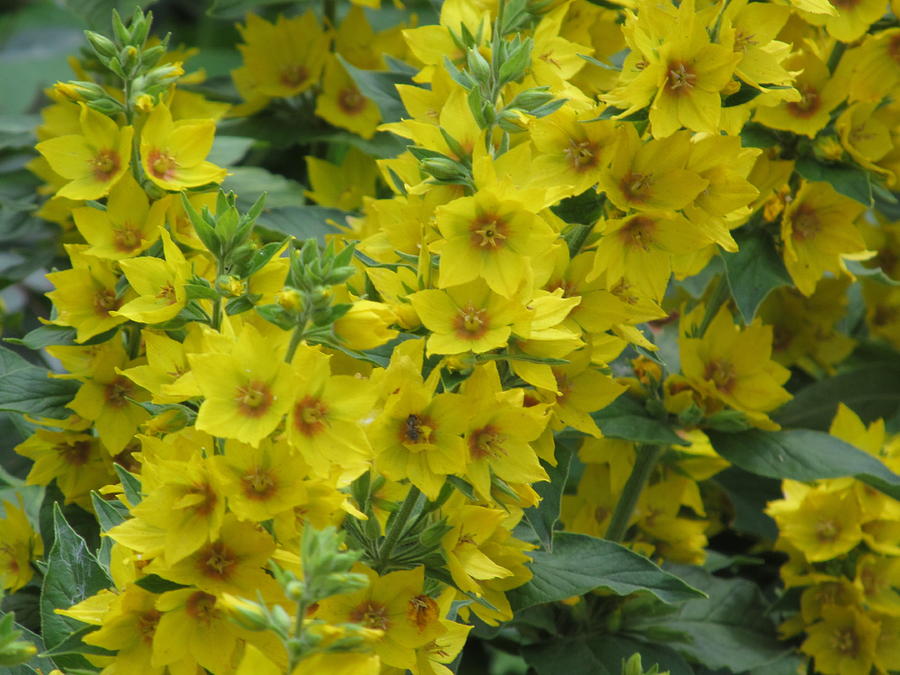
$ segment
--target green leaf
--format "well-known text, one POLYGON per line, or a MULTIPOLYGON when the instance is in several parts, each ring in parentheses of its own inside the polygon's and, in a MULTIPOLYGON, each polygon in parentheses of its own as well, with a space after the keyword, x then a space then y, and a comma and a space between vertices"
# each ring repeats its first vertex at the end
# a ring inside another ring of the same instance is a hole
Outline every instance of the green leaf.
POLYGON ((752 473, 773 478, 805 481, 852 476, 896 499, 900 499, 900 478, 876 458, 835 437, 821 431, 797 430, 770 432, 755 429, 731 434, 711 431, 707 433, 714 448, 724 458, 743 469, 752 473))
POLYGON ((900 280, 893 279, 884 272, 881 267, 870 268, 865 266, 861 261, 851 260, 844 260, 846 268, 857 278, 862 277, 881 284, 892 286, 900 286, 900 280))
MULTIPOLYGON (((47 558, 47 571, 43 581, 41 599, 42 634, 45 644, 51 649, 65 642, 71 634, 83 628, 82 622, 55 613, 55 609, 66 609, 103 589, 112 586, 112 580, 89 550, 85 540, 74 531, 66 520, 57 503, 53 511, 54 544, 47 558)), ((77 655, 55 657, 54 661, 64 669, 86 667, 90 665, 85 659, 77 655)))
POLYGON ((664 645, 647 643, 617 635, 592 635, 563 639, 558 638, 523 647, 522 654, 530 666, 540 675, 558 675, 563 672, 575 675, 621 675, 621 662, 636 653, 641 655, 644 668, 648 669, 658 663, 661 672, 667 671, 672 675, 694 675, 691 666, 677 653, 664 645))
POLYGON ((36 115, 7 115, 0 115, 0 150, 22 148, 30 148, 37 141, 33 130, 40 122, 40 118, 36 115))
POLYGON ((142 487, 140 479, 135 475, 128 471, 119 464, 113 464, 114 468, 122 484, 126 499, 132 507, 138 505, 142 500, 142 487))
POLYGON ((155 0, 63 0, 62 4, 73 13, 84 21, 88 27, 103 33, 110 33, 112 26, 111 19, 113 8, 119 12, 126 24, 136 6, 145 7, 152 4, 155 0))
POLYGON ((207 158, 207 160, 219 166, 230 167, 240 162, 244 157, 256 141, 252 138, 239 137, 235 136, 226 136, 216 135, 213 146, 207 158))
POLYGON ((732 296, 745 324, 751 323, 759 306, 773 289, 792 283, 780 256, 775 249, 773 240, 766 232, 756 229, 742 228, 735 233, 734 237, 740 249, 735 253, 722 252, 721 256, 725 267, 725 274, 732 296))
POLYGON ((552 552, 554 531, 560 515, 562 495, 565 489, 569 474, 572 460, 576 453, 578 444, 574 442, 560 439, 556 441, 556 457, 557 463, 555 467, 541 461, 550 478, 549 482, 542 481, 534 484, 534 489, 541 498, 539 505, 524 510, 524 517, 532 528, 546 551, 552 552))
POLYGON ((658 625, 667 630, 687 635, 691 640, 672 645, 689 659, 713 669, 724 668, 736 674, 777 661, 792 652, 792 648, 777 641, 775 627, 766 615, 767 606, 756 584, 741 578, 726 579, 715 577, 698 567, 674 565, 668 567, 690 583, 708 594, 708 599, 688 601, 671 614, 641 623, 645 626, 658 625))
POLYGON ((31 658, 27 664, 20 665, 13 667, 9 667, 2 671, 6 675, 28 675, 39 672, 34 669, 39 669, 42 674, 50 673, 55 667, 51 660, 40 655, 44 650, 44 643, 40 636, 19 623, 15 623, 15 629, 21 632, 21 639, 30 642, 36 646, 38 655, 31 658))
POLYGON ((88 625, 72 633, 64 640, 59 644, 44 652, 43 656, 56 658, 62 656, 76 654, 86 654, 110 656, 116 654, 116 652, 83 643, 82 638, 88 634, 99 630, 99 626, 88 625))
POLYGON ((38 516, 39 531, 43 540, 45 552, 52 550, 55 540, 55 531, 53 517, 55 510, 59 508, 67 522, 75 529, 78 534, 88 542, 88 546, 92 550, 99 546, 99 528, 96 518, 89 512, 75 503, 65 504, 65 497, 56 484, 55 480, 44 488, 43 498, 39 507, 38 516))
POLYGON ((554 552, 538 551, 531 553, 533 578, 526 584, 509 592, 508 597, 513 608, 518 610, 544 603, 555 602, 600 588, 606 589, 618 595, 626 595, 641 591, 649 592, 663 602, 671 604, 703 596, 702 592, 690 586, 677 577, 663 570, 648 559, 616 543, 582 534, 559 532, 554 537, 554 552))
POLYGON ((243 20, 246 14, 259 7, 277 4, 283 4, 284 0, 214 0, 207 11, 207 15, 217 19, 238 20, 243 20))
POLYGON ((870 176, 868 172, 857 166, 845 163, 822 163, 811 157, 803 157, 796 162, 796 171, 804 178, 811 181, 822 181, 830 183, 836 191, 869 207, 874 204, 873 193, 870 176))
POLYGON ((76 328, 47 324, 30 331, 21 340, 7 339, 7 341, 22 345, 33 350, 38 350, 47 346, 58 345, 75 346, 73 345, 88 346, 105 342, 113 337, 118 332, 118 327, 108 330, 80 343, 75 342, 76 328))
POLYGON ((74 397, 80 385, 77 381, 53 379, 48 377, 49 371, 31 364, 11 350, 0 347, 0 410, 26 414, 33 417, 64 418, 72 413, 65 407, 74 397))
POLYGON ((136 579, 135 584, 148 591, 159 594, 178 589, 186 588, 187 586, 168 580, 155 574, 149 574, 136 579))
POLYGON ((127 508, 122 503, 117 500, 108 500, 104 499, 95 491, 91 491, 91 497, 92 505, 96 514, 101 530, 106 532, 125 521, 129 516, 127 508))
POLYGON ((370 71, 361 69, 354 66, 338 53, 337 57, 362 94, 374 102, 379 109, 383 122, 396 122, 406 116, 406 111, 396 87, 399 84, 418 86, 407 72, 395 71, 370 71))
POLYGON ((855 411, 866 424, 879 418, 890 419, 900 410, 900 361, 867 364, 815 382, 795 393, 794 398, 776 411, 772 418, 785 428, 805 428, 823 430, 829 429, 839 403, 843 403, 855 411))
POLYGON ((761 90, 749 85, 745 82, 742 82, 738 91, 723 98, 721 104, 723 108, 734 107, 748 102, 754 99, 762 93, 761 90))
POLYGON ((590 414, 606 437, 628 440, 640 443, 666 445, 688 445, 689 443, 676 434, 671 427, 661 420, 651 416, 641 402, 627 394, 623 394, 602 410, 590 414))
POLYGON ((580 194, 562 200, 550 208, 552 212, 566 222, 572 224, 585 224, 589 225, 595 223, 602 213, 605 198, 594 189, 590 188, 580 194))
POLYGON ((778 534, 777 527, 773 519, 764 512, 767 502, 782 498, 781 485, 779 480, 751 474, 738 467, 733 466, 715 475, 712 480, 724 490, 732 504, 735 514, 732 526, 735 530, 772 541, 776 539, 778 534))

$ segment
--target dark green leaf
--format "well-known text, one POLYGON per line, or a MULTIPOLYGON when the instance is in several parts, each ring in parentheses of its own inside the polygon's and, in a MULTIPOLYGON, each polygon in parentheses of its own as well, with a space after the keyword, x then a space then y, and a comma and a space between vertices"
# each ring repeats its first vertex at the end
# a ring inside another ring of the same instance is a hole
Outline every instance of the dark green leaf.
MULTIPOLYGON (((55 609, 66 609, 112 585, 112 581, 88 548, 83 538, 70 527, 58 505, 54 505, 53 521, 55 537, 53 546, 47 558, 48 567, 43 582, 41 598, 42 635, 49 650, 64 642, 70 634, 83 628, 83 623, 55 613, 55 609)), ((59 666, 66 669, 90 666, 81 656, 71 655, 53 659, 59 666)))
POLYGON ((775 249, 773 240, 767 233, 761 230, 742 228, 733 235, 739 246, 738 253, 721 252, 721 256, 723 260, 729 288, 736 305, 745 323, 751 322, 759 306, 769 293, 776 288, 792 283, 781 258, 775 249))
POLYGON ((763 511, 767 502, 782 498, 780 480, 750 474, 734 465, 715 475, 713 481, 725 491, 734 509, 734 518, 732 525, 737 531, 754 535, 772 541, 776 540, 778 533, 774 520, 763 511))
POLYGON ((722 108, 733 107, 749 102, 754 99, 762 93, 760 90, 744 82, 741 82, 739 90, 734 93, 729 95, 722 99, 722 108))
POLYGON ((75 343, 76 332, 75 328, 47 324, 30 331, 20 340, 9 340, 33 350, 41 349, 47 346, 58 345, 64 345, 71 346, 75 345, 88 346, 105 342, 113 337, 118 330, 118 326, 95 336, 81 343, 75 343))
POLYGON ((892 286, 900 286, 900 280, 896 280, 891 278, 879 267, 872 268, 865 266, 862 262, 854 260, 844 260, 845 265, 850 272, 857 277, 861 277, 882 284, 892 286))
POLYGON ((866 424, 879 418, 890 419, 900 410, 900 361, 890 362, 880 362, 862 366, 816 382, 796 392, 794 398, 778 410, 772 417, 782 426, 788 428, 798 427, 821 430, 828 430, 837 410, 838 404, 843 403, 857 413, 866 424))
POLYGON ((136 6, 145 7, 152 4, 155 0, 63 0, 62 4, 85 22, 89 28, 94 29, 102 33, 110 33, 112 26, 111 19, 113 8, 118 11, 127 25, 128 20, 136 6))
POLYGON ((557 675, 561 673, 603 675, 619 675, 620 668, 611 670, 597 658, 589 645, 589 641, 583 637, 578 638, 558 639, 527 646, 522 649, 522 654, 528 664, 540 675, 557 675))
POLYGON ((534 577, 526 584, 507 593, 511 604, 517 610, 545 603, 558 601, 600 588, 607 589, 618 595, 626 595, 644 590, 666 603, 675 603, 703 596, 703 593, 693 588, 677 577, 661 569, 650 560, 616 543, 582 534, 559 532, 554 536, 554 552, 538 551, 531 553, 533 560, 530 566, 534 577))
POLYGON ((396 122, 406 116, 406 111, 396 88, 396 84, 403 84, 417 86, 408 73, 395 71, 368 71, 355 67, 340 55, 337 57, 359 89, 362 94, 374 102, 379 109, 383 122, 396 122))
POLYGON ((550 478, 549 482, 544 481, 535 483, 533 487, 541 498, 539 505, 525 510, 524 515, 545 550, 552 552, 554 529, 559 519, 562 495, 565 489, 568 478, 572 460, 577 451, 578 444, 572 441, 556 440, 556 457, 557 463, 555 467, 541 461, 550 478))
POLYGON ((608 406, 601 410, 590 414, 606 437, 628 440, 639 443, 667 445, 688 445, 689 443, 676 434, 671 427, 664 422, 651 416, 641 402, 626 394, 620 396, 608 406))
POLYGON ((80 386, 76 381, 48 378, 48 370, 32 365, 9 349, 0 347, 0 410, 26 414, 34 417, 65 418, 72 413, 65 407, 74 397, 80 386))
POLYGON ((649 670, 653 665, 658 664, 660 672, 668 671, 670 675, 693 675, 693 670, 689 663, 680 655, 668 646, 657 643, 650 643, 618 635, 602 635, 589 641, 590 648, 601 662, 616 675, 619 675, 622 661, 627 659, 633 654, 637 653, 641 655, 644 669, 649 670))
POLYGON ((803 157, 796 162, 796 170, 800 175, 808 180, 829 182, 836 191, 867 206, 872 206, 874 202, 870 176, 868 172, 857 166, 844 163, 822 163, 811 157, 803 157))
POLYGON ((153 593, 161 594, 169 591, 176 590, 187 587, 187 586, 173 582, 154 574, 149 574, 136 579, 135 583, 142 588, 153 593))
POLYGON ((207 11, 208 15, 217 19, 240 20, 244 19, 247 13, 259 7, 276 4, 282 4, 285 0, 214 0, 207 11))
POLYGON ((713 669, 723 668, 739 673, 777 661, 793 650, 777 641, 775 627, 765 614, 767 607, 756 584, 740 578, 726 579, 715 577, 698 567, 674 565, 670 568, 694 586, 707 592, 709 599, 688 601, 674 613, 642 623, 647 626, 657 623, 667 631, 679 632, 689 637, 690 641, 672 645, 690 659, 713 669))
POLYGON ((876 458, 835 437, 823 432, 808 430, 797 430, 770 432, 759 430, 752 430, 733 434, 709 431, 708 435, 716 451, 727 460, 751 473, 773 478, 805 481, 852 476, 882 491, 895 499, 900 499, 900 478, 876 458))
POLYGON ((141 502, 142 498, 142 488, 140 479, 135 475, 128 471, 118 464, 114 464, 114 468, 122 484, 125 496, 131 506, 135 506, 141 502))
POLYGON ((100 540, 98 523, 93 514, 76 504, 65 504, 65 497, 53 480, 45 489, 38 513, 39 530, 44 544, 44 551, 50 551, 55 543, 54 513, 57 508, 61 509, 64 517, 80 536, 86 540, 90 549, 94 550, 99 544, 100 540))
POLYGON ((591 225, 596 222, 602 213, 605 198, 592 187, 580 194, 562 200, 557 204, 551 207, 552 212, 567 223, 591 225))
POLYGON ((122 503, 117 500, 107 500, 102 498, 96 491, 91 491, 91 498, 92 504, 102 531, 106 532, 125 521, 129 517, 128 510, 122 503))

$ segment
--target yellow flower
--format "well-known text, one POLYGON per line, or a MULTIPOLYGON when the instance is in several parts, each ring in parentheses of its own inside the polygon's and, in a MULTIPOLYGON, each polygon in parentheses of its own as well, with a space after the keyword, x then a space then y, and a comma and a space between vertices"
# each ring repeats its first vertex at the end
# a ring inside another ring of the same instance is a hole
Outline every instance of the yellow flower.
POLYGON ((141 161, 145 174, 151 181, 164 190, 180 191, 186 188, 221 182, 225 178, 227 171, 205 160, 212 147, 215 131, 215 121, 210 119, 181 120, 173 123, 171 112, 165 104, 159 103, 146 119, 140 135, 140 151, 141 161))
MULTIPOLYGON (((680 345, 682 371, 690 385, 705 395, 721 401, 732 408, 749 413, 762 413, 772 410, 792 398, 782 386, 791 374, 787 369, 771 360, 772 330, 770 326, 764 326, 757 320, 752 324, 742 328, 734 324, 729 311, 723 307, 708 326, 704 335, 698 338, 683 336, 680 345)), ((701 305, 695 313, 683 318, 682 325, 685 332, 698 322, 704 309, 701 305)), ((768 419, 763 415, 757 416, 763 420, 768 419)))
POLYGON ((864 205, 836 192, 829 183, 821 182, 810 183, 805 182, 785 210, 781 222, 781 237, 784 244, 784 259, 786 267, 798 289, 807 297, 813 293, 817 281, 827 272, 839 274, 844 266, 842 258, 867 257, 865 243, 854 222, 864 212, 864 205))
POLYGON ((121 260, 119 264, 129 283, 139 296, 110 313, 142 323, 153 324, 165 322, 175 317, 187 303, 186 284, 191 272, 191 266, 165 229, 160 228, 165 260, 147 256, 121 260))
POLYGON ((353 349, 362 350, 373 349, 397 337, 398 331, 389 327, 397 321, 394 313, 388 305, 370 300, 358 300, 353 303, 349 310, 333 323, 334 333, 341 339, 342 343, 353 349))
POLYGON ((466 352, 481 353, 504 347, 509 339, 513 324, 524 318, 525 310, 519 301, 509 300, 491 291, 482 279, 441 291, 432 289, 420 291, 409 296, 409 300, 422 322, 432 333, 427 339, 428 354, 457 354, 466 352))
POLYGON ((437 208, 435 215, 438 227, 445 240, 432 245, 440 254, 440 286, 444 288, 465 283, 481 277, 493 291, 508 298, 514 294, 528 274, 531 260, 545 253, 557 236, 541 217, 529 210, 526 204, 506 197, 498 189, 481 189, 474 196, 460 198, 437 208))
POLYGON ((66 250, 73 265, 71 269, 47 274, 45 278, 55 286, 55 290, 47 294, 57 310, 57 316, 51 323, 76 328, 76 342, 82 343, 127 321, 127 317, 115 314, 125 300, 135 296, 130 290, 121 296, 117 293, 118 278, 113 262, 86 254, 87 245, 66 245, 66 250))
POLYGON ((18 507, 7 501, 2 501, 3 516, 0 520, 0 590, 16 591, 26 585, 33 575, 32 560, 39 558, 43 553, 43 545, 40 536, 35 533, 20 503, 18 507))
POLYGON ((815 659, 816 670, 826 675, 869 675, 873 664, 876 643, 879 636, 879 625, 854 607, 828 607, 823 609, 823 620, 815 624, 807 629, 808 636, 801 646, 801 650, 815 659))
POLYGON ((53 431, 46 429, 37 429, 34 434, 15 448, 16 452, 35 461, 27 477, 28 485, 49 485, 54 479, 65 497, 66 503, 75 502, 84 507, 90 506, 90 491, 99 489, 110 482, 114 475, 108 453, 104 449, 99 439, 88 434, 69 431, 53 431))
POLYGON ((368 381, 349 375, 331 375, 330 357, 318 350, 301 345, 291 362, 295 375, 296 386, 285 429, 288 442, 299 451, 315 475, 324 478, 331 475, 335 467, 342 473, 342 482, 351 480, 370 467, 373 455, 371 446, 360 422, 370 414, 374 403, 375 394, 368 381))
POLYGON ((374 102, 363 95, 343 66, 334 56, 329 56, 325 66, 325 73, 322 84, 322 92, 317 99, 315 113, 329 123, 353 132, 367 139, 372 137, 381 118, 380 113, 374 102))
POLYGON ((240 94, 248 101, 252 102, 261 97, 270 98, 276 97, 287 98, 295 96, 316 84, 319 80, 328 50, 329 34, 321 29, 317 20, 310 10, 304 14, 288 19, 282 16, 273 24, 252 13, 247 13, 245 26, 237 25, 245 44, 237 45, 245 63, 242 67, 231 73, 240 94))
POLYGON ((106 210, 89 207, 81 207, 73 210, 73 218, 78 229, 91 246, 85 253, 102 258, 117 260, 134 256, 145 250, 159 238, 159 231, 164 221, 165 213, 170 201, 168 198, 154 202, 152 208, 145 193, 129 173, 119 181, 110 193, 106 210))
POLYGON ((862 541, 862 532, 860 528, 859 505, 855 493, 850 490, 830 490, 826 487, 811 487, 792 481, 783 481, 785 499, 771 502, 765 511, 774 518, 778 526, 781 537, 802 552, 810 562, 822 562, 847 553, 862 541))
POLYGON ((159 404, 176 403, 200 395, 189 367, 186 352, 199 352, 203 350, 199 330, 191 330, 198 324, 191 324, 184 342, 179 342, 170 338, 167 334, 145 329, 142 334, 146 352, 147 364, 135 366, 119 372, 151 393, 153 402, 159 404))
POLYGON ((424 568, 420 566, 410 570, 399 571, 380 576, 368 568, 358 564, 353 570, 369 577, 369 586, 353 593, 333 596, 322 600, 315 616, 331 623, 357 623, 366 628, 383 631, 382 637, 374 644, 375 651, 384 664, 400 668, 413 668, 415 664, 415 649, 425 645, 446 631, 440 620, 439 609, 436 601, 423 592, 424 568))
POLYGON ((80 134, 69 134, 50 139, 37 144, 36 148, 47 160, 53 170, 68 182, 56 192, 57 196, 78 200, 98 199, 108 194, 110 190, 128 170, 130 162, 133 128, 129 126, 121 128, 111 119, 81 103, 80 124, 80 134))
POLYGON ((286 334, 278 333, 263 335, 250 324, 245 324, 229 354, 213 353, 190 354, 188 358, 198 386, 203 393, 204 400, 200 407, 195 427, 216 436, 235 439, 255 446, 276 428, 289 408, 292 400, 291 370, 278 358, 272 357, 283 352, 286 334))
POLYGON ((364 196, 374 196, 377 168, 373 159, 352 147, 347 153, 339 166, 330 162, 310 156, 305 157, 309 182, 312 190, 304 192, 306 196, 322 206, 354 211, 362 206, 364 196))

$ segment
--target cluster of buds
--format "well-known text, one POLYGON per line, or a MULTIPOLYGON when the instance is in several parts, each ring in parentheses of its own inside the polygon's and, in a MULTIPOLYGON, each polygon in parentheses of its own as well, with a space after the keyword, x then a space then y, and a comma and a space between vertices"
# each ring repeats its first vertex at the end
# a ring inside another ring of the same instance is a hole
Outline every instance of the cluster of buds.
POLYGON ((6 613, 0 619, 0 666, 9 667, 25 663, 33 657, 37 652, 35 645, 22 639, 22 632, 15 627, 14 613, 6 613))
POLYGON ((170 86, 172 82, 184 73, 179 63, 159 63, 166 52, 169 39, 168 35, 155 45, 148 46, 147 41, 153 19, 152 14, 136 9, 128 25, 124 24, 118 12, 113 9, 113 40, 95 31, 84 31, 94 55, 101 64, 125 82, 125 101, 121 102, 109 94, 102 85, 88 81, 73 81, 57 84, 57 90, 73 100, 86 102, 91 108, 110 116, 123 112, 127 114, 136 108, 152 107, 152 101, 170 86))

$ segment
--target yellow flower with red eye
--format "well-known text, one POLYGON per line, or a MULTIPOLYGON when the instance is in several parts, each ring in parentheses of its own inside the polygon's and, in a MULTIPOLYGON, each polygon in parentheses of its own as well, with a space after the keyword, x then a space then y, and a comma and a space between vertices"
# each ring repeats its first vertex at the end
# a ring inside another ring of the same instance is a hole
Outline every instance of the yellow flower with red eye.
POLYGON ((381 116, 375 103, 363 95, 342 64, 334 56, 330 56, 326 62, 321 94, 317 98, 315 113, 329 123, 353 132, 367 139, 373 136, 381 116))
POLYGON ((87 246, 70 244, 65 247, 72 263, 72 269, 47 274, 45 278, 55 286, 55 290, 46 294, 57 309, 57 317, 50 322, 58 325, 71 326, 76 329, 76 342, 80 343, 126 322, 128 318, 115 313, 124 302, 134 297, 134 292, 130 289, 120 296, 117 291, 118 276, 112 261, 99 258, 86 253, 87 246))
POLYGON ((432 332, 427 341, 428 352, 432 354, 457 354, 467 352, 481 353, 506 346, 512 331, 512 325, 526 317, 527 311, 519 300, 506 298, 491 291, 481 279, 444 290, 427 289, 407 296, 423 324, 432 332))
POLYGON ((215 131, 215 121, 211 119, 181 120, 174 122, 169 108, 161 102, 152 111, 143 125, 140 136, 140 151, 141 163, 146 175, 151 181, 164 190, 178 191, 211 183, 221 183, 228 171, 205 160, 212 147, 215 131))
POLYGON ((785 210, 781 220, 781 237, 784 244, 784 259, 786 267, 798 289, 807 297, 814 292, 817 281, 827 272, 838 274, 844 269, 844 258, 857 259, 869 257, 862 235, 854 223, 866 208, 860 203, 836 192, 830 184, 825 182, 805 182, 785 210))
POLYGON ((280 359, 272 358, 272 354, 281 353, 285 347, 287 334, 280 331, 263 335, 250 324, 245 324, 229 354, 215 353, 190 354, 188 358, 198 386, 205 397, 198 413, 196 428, 219 437, 232 438, 255 446, 276 428, 291 405, 292 397, 292 373, 280 359))
POLYGON ((165 322, 175 317, 187 303, 187 296, 185 286, 191 272, 191 266, 165 229, 160 229, 165 260, 153 257, 140 257, 121 260, 119 264, 130 284, 139 296, 110 313, 142 323, 152 324, 165 322))
POLYGON ((436 209, 436 223, 444 239, 431 247, 440 253, 439 284, 442 288, 459 285, 481 277, 494 292, 511 298, 528 274, 531 260, 545 253, 558 236, 541 217, 533 213, 525 203, 505 196, 501 191, 489 188, 480 190, 473 196, 460 198, 436 209))
POLYGON ((685 333, 680 342, 682 370, 690 385, 705 395, 751 415, 760 423, 768 422, 763 413, 776 408, 792 397, 782 386, 791 374, 788 370, 771 359, 772 343, 772 328, 761 324, 758 320, 748 326, 740 327, 734 323, 727 308, 722 308, 709 325, 702 337, 690 337, 688 331, 699 322, 704 307, 700 307, 682 320, 682 326, 685 333))
POLYGON ((167 198, 154 202, 152 208, 145 193, 130 174, 122 178, 110 192, 106 210, 89 207, 75 208, 72 214, 76 227, 91 245, 86 252, 97 257, 117 260, 138 255, 157 240, 171 199, 167 198))
POLYGON ((424 592, 424 568, 420 566, 413 569, 394 572, 381 576, 361 564, 354 567, 354 571, 365 574, 369 579, 369 586, 356 592, 327 597, 320 602, 315 616, 333 624, 355 623, 369 629, 382 631, 382 636, 374 644, 374 649, 384 664, 398 668, 414 668, 416 660, 415 650, 429 643, 444 633, 446 629, 440 620, 439 607, 435 600, 424 592))
POLYGON ((370 467, 373 454, 371 446, 360 422, 370 414, 376 394, 368 381, 348 375, 332 375, 329 356, 316 349, 301 345, 296 352, 291 364, 295 374, 295 389, 285 428, 285 435, 289 444, 300 452, 313 474, 323 478, 331 476, 336 469, 342 476, 342 483, 351 480, 370 467))
POLYGON ((133 130, 131 126, 120 128, 113 120, 81 103, 80 123, 81 133, 64 135, 38 143, 36 148, 46 159, 53 171, 68 181, 56 192, 57 196, 75 200, 88 200, 103 198, 126 172, 130 164, 133 130))

